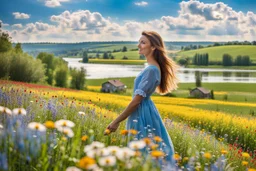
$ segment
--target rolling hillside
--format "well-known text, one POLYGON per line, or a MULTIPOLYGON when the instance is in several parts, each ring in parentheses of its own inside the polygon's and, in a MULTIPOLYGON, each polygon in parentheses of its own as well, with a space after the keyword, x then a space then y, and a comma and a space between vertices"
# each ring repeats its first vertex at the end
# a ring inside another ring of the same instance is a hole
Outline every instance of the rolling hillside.
POLYGON ((204 53, 208 53, 209 55, 209 60, 212 61, 221 61, 222 59, 223 54, 227 53, 228 54, 229 54, 234 57, 232 58, 234 59, 239 55, 249 55, 251 60, 255 62, 256 60, 256 46, 250 45, 233 45, 229 46, 221 46, 205 48, 201 49, 185 51, 180 51, 177 55, 182 58, 186 57, 190 57, 192 58, 196 53, 200 53, 200 54, 204 53))

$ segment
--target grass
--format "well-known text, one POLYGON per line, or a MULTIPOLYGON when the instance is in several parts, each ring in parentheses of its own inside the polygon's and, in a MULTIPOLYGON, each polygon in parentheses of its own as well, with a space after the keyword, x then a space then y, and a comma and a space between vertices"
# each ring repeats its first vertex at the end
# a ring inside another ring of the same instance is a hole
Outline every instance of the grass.
POLYGON ((204 48, 195 50, 185 51, 180 51, 178 54, 178 56, 185 57, 193 57, 196 53, 200 53, 200 54, 204 53, 208 53, 209 55, 209 60, 212 61, 221 61, 222 59, 223 54, 228 53, 226 54, 230 54, 234 58, 239 55, 249 55, 251 59, 251 60, 255 61, 256 59, 256 46, 250 45, 233 45, 231 46, 221 46, 204 48))
POLYGON ((90 48, 88 49, 94 50, 107 51, 120 50, 120 49, 122 50, 124 46, 126 46, 128 51, 132 49, 136 49, 137 47, 137 45, 135 44, 119 44, 121 45, 115 44, 105 44, 107 45, 103 45, 106 47, 94 48, 90 48))

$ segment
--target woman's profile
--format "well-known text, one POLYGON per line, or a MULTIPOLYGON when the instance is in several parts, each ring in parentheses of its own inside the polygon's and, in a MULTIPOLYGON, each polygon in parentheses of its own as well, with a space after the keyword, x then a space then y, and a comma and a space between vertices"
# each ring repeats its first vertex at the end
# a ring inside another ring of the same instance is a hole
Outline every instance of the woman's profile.
POLYGON ((174 153, 173 145, 170 137, 165 127, 158 111, 150 97, 155 91, 160 94, 165 94, 177 88, 178 79, 176 78, 177 66, 174 61, 167 57, 167 56, 163 40, 159 34, 153 31, 143 31, 138 43, 139 54, 144 55, 147 60, 148 66, 135 78, 134 83, 133 97, 131 101, 124 111, 113 121, 107 127, 111 132, 115 132, 118 127, 120 123, 128 117, 126 125, 126 130, 134 129, 138 131, 137 139, 141 139, 146 137, 159 136, 163 141, 163 145, 168 148, 168 152, 166 158, 167 160, 171 160, 172 156, 174 153))

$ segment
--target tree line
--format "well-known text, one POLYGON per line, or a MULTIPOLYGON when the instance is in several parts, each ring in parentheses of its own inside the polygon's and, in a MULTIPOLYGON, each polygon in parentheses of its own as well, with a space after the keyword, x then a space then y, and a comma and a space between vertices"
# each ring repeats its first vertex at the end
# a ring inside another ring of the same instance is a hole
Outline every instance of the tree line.
POLYGON ((39 53, 37 57, 35 58, 23 52, 21 44, 19 43, 16 44, 15 47, 12 47, 11 38, 8 33, 3 31, 0 23, 0 79, 12 80, 16 81, 38 83, 47 84, 56 86, 61 87, 68 87, 76 89, 84 89, 86 73, 84 67, 79 70, 73 68, 69 68, 66 62, 62 58, 58 58, 51 54, 43 52, 39 53), (71 76, 71 80, 68 79, 69 76, 71 76))
POLYGON ((246 55, 243 56, 239 55, 235 58, 235 61, 233 58, 230 54, 223 54, 222 61, 223 66, 250 66, 252 63, 250 59, 250 56, 246 55))
MULTIPOLYGON (((192 59, 192 64, 195 65, 202 65, 206 66, 211 65, 215 65, 232 66, 251 66, 252 64, 252 60, 251 62, 250 56, 246 55, 242 56, 243 55, 238 55, 234 60, 233 57, 229 54, 223 54, 222 59, 222 61, 209 61, 209 57, 208 53, 202 54, 200 54, 196 53, 192 59)), ((178 63, 181 65, 186 66, 190 63, 190 58, 188 57, 184 59, 184 58, 179 59, 178 63)))

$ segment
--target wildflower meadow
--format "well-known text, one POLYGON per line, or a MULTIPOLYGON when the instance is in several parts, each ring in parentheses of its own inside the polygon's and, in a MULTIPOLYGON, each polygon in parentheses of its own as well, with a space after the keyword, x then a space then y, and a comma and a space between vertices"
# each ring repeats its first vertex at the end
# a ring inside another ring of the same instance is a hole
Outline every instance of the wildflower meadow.
POLYGON ((146 127, 149 136, 139 140, 137 136, 139 130, 126 130, 124 121, 114 134, 105 128, 126 106, 132 98, 129 96, 86 91, 81 91, 16 82, 0 81, 0 170, 32 170, 77 171, 88 170, 99 171, 104 170, 108 171, 117 170, 155 171, 160 170, 170 171, 183 170, 211 170, 216 171, 227 170, 256 171, 256 120, 254 116, 244 115, 238 115, 217 111, 212 111, 195 108, 195 104, 207 104, 212 103, 230 106, 256 107, 254 103, 246 103, 230 102, 162 97, 156 96, 152 98, 161 114, 174 145, 175 153, 172 157, 172 161, 167 163, 165 159, 168 150, 160 137, 154 135, 154 128, 146 127))

